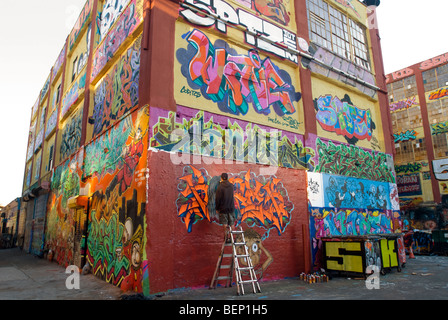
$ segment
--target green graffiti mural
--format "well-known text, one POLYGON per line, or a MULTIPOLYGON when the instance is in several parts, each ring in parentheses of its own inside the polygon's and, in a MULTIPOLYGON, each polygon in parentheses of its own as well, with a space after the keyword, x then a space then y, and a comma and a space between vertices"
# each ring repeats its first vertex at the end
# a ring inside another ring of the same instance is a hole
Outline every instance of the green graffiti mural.
POLYGON ((326 173, 383 182, 388 182, 395 183, 395 177, 393 173, 393 169, 388 164, 387 156, 385 153, 370 151, 366 151, 356 146, 336 145, 331 140, 326 143, 317 137, 316 144, 317 151, 319 158, 319 164, 315 167, 315 172, 326 173))

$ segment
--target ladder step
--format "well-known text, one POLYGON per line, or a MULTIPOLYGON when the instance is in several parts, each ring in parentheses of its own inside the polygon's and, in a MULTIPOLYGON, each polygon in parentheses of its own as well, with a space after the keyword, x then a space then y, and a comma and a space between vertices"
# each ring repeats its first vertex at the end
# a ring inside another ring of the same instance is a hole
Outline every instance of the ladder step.
POLYGON ((241 234, 245 232, 241 230, 240 230, 232 230, 231 233, 234 234, 241 234))
POLYGON ((243 281, 239 281, 239 283, 247 283, 258 282, 258 280, 241 280, 243 281))
POLYGON ((237 246, 242 246, 247 244, 243 242, 242 242, 235 242, 234 245, 237 246))
POLYGON ((236 258, 241 258, 246 257, 246 258, 250 256, 247 254, 243 254, 245 255, 235 255, 236 258))
POLYGON ((253 267, 238 267, 239 270, 249 270, 253 269, 253 267))
POLYGON ((232 266, 230 265, 221 265, 221 267, 219 268, 224 269, 228 269, 232 266))
POLYGON ((217 280, 226 280, 231 278, 228 276, 220 276, 215 279, 217 280))
POLYGON ((233 257, 233 254, 223 254, 223 257, 233 257))

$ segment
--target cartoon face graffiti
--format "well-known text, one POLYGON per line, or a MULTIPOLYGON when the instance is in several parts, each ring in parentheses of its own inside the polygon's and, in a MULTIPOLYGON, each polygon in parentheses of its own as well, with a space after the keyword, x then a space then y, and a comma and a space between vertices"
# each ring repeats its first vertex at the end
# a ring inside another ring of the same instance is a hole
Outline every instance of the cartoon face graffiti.
MULTIPOLYGON (((246 246, 253 265, 255 269, 258 279, 262 278, 264 273, 268 267, 273 261, 273 258, 269 251, 263 246, 261 236, 257 232, 252 229, 247 229, 244 233, 244 237, 246 242, 246 246), (267 256, 266 260, 262 264, 261 262, 263 253, 267 256)), ((237 249, 237 254, 245 254, 244 247, 239 246, 237 249)), ((244 266, 248 265, 246 258, 240 258, 240 263, 244 266)), ((236 237, 236 242, 242 241, 241 236, 236 237)))

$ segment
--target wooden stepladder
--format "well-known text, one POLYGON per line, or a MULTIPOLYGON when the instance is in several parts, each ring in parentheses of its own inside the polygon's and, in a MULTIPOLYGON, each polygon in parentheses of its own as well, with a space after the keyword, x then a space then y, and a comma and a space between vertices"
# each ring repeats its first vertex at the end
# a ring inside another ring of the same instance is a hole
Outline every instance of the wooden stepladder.
POLYGON ((260 293, 261 291, 259 283, 255 273, 245 240, 244 233, 241 226, 236 230, 232 230, 232 227, 228 226, 226 230, 225 237, 222 247, 220 256, 219 256, 214 274, 210 285, 210 289, 215 289, 219 281, 226 280, 226 284, 225 287, 229 287, 232 285, 233 277, 233 273, 235 273, 235 281, 237 285, 237 291, 238 295, 244 295, 244 284, 251 284, 254 293, 260 293), (244 259, 247 266, 241 268, 239 259, 244 259), (221 269, 228 270, 227 275, 221 275, 221 269), (224 258, 231 258, 228 264, 224 264, 224 258), (226 252, 226 248, 232 248, 231 253, 226 252), (247 277, 247 279, 243 279, 243 275, 247 277))

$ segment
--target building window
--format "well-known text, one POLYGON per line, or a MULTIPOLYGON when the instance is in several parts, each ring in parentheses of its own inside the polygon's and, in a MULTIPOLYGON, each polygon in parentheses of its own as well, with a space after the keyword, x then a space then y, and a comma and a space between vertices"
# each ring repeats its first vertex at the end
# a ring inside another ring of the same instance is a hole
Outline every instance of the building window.
POLYGON ((408 140, 409 141, 404 141, 396 144, 395 147, 396 151, 395 160, 396 163, 409 163, 414 161, 413 146, 413 145, 412 141, 408 140))
POLYGON ((431 91, 442 87, 448 86, 448 64, 439 67, 428 70, 422 73, 423 80, 425 92, 431 91))
POLYGON ((440 123, 448 121, 448 99, 442 99, 440 100, 436 100, 432 102, 428 102, 427 104, 428 114, 429 123, 432 124, 440 123))
POLYGON ((75 79, 77 74, 77 65, 78 57, 76 57, 73 62, 72 77, 72 83, 75 79))
POLYGON ((364 27, 351 19, 345 14, 334 8, 322 0, 307 0, 310 39, 317 44, 328 49, 346 59, 370 71, 370 65, 368 51, 366 32, 364 27))
POLYGON ((417 161, 427 160, 427 156, 426 147, 425 138, 421 138, 413 141, 414 155, 414 160, 417 161))
POLYGON ((435 158, 443 158, 447 156, 448 156, 448 149, 447 134, 445 133, 440 133, 442 134, 438 134, 432 135, 433 147, 434 145, 435 158))
POLYGON ((54 149, 54 145, 51 145, 49 153, 49 159, 47 167, 47 171, 50 171, 52 169, 53 165, 53 157, 54 149))

